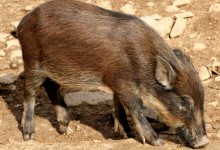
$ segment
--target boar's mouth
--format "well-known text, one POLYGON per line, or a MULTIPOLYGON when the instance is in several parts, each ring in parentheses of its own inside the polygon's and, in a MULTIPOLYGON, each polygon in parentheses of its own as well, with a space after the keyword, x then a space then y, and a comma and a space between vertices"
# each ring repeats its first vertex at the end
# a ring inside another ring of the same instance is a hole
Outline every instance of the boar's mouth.
POLYGON ((197 148, 201 148, 206 146, 209 142, 209 141, 206 135, 201 135, 191 134, 194 132, 191 132, 187 129, 184 127, 178 127, 176 130, 176 132, 180 137, 183 141, 184 142, 190 147, 195 149, 197 148))

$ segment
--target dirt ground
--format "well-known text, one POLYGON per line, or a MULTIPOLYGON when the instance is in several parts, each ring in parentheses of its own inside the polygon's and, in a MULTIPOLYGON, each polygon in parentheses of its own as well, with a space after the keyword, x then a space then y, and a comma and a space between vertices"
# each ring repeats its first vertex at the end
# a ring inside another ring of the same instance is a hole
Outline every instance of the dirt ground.
MULTIPOLYGON (((183 150, 190 149, 182 144, 176 135, 159 134, 166 143, 164 147, 160 148, 148 145, 149 144, 142 145, 138 137, 126 139, 114 132, 112 113, 112 106, 111 102, 106 102, 96 105, 83 104, 79 106, 70 108, 71 120, 69 125, 68 134, 64 135, 60 135, 56 129, 56 117, 53 107, 42 88, 39 92, 35 111, 36 131, 36 140, 32 141, 24 142, 21 133, 20 124, 23 108, 21 95, 22 83, 22 79, 16 81, 16 91, 0 91, 0 149, 26 149, 30 150, 35 149, 75 149, 96 150, 115 149, 119 150, 132 149, 150 149, 154 150, 161 149, 170 150, 181 149, 183 150)), ((191 4, 181 7, 181 10, 185 10, 190 11, 194 14, 193 18, 188 19, 186 31, 179 37, 171 39, 167 35, 164 39, 173 47, 181 47, 186 53, 192 57, 195 66, 197 70, 202 67, 212 63, 212 57, 216 57, 220 62, 220 12, 207 12, 212 3, 217 2, 216 0, 193 0, 191 4), (198 42, 205 44, 206 48, 199 51, 193 50, 193 45, 198 42), (189 38, 189 34, 196 33, 194 38, 189 38)), ((216 73, 211 78, 203 82, 205 89, 205 117, 208 136, 211 142, 207 147, 202 149, 211 150, 220 150, 220 82, 215 79, 216 73)), ((46 1, 44 0, 0 0, 0 32, 11 33, 13 29, 10 23, 14 21, 18 21, 28 12, 24 9, 28 6, 34 7, 46 1)), ((172 4, 173 0, 151 0, 155 5, 151 7, 147 7, 148 0, 130 0, 138 11, 134 14, 139 17, 157 13, 163 17, 175 15, 172 13, 165 12, 165 7, 172 4)), ((111 2, 113 10, 119 10, 124 5, 130 1, 127 0, 107 0, 111 2)), ((17 70, 7 69, 0 72, 0 74, 10 72, 17 72, 17 70)), ((0 42, 0 49, 5 49, 5 43, 0 42)), ((96 4, 102 0, 91 0, 91 3, 96 4)))

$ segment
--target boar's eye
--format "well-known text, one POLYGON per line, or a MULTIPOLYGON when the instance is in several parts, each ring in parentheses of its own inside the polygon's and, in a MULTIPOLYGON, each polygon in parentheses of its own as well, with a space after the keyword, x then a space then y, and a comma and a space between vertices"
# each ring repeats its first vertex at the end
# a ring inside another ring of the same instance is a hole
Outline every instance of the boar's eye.
POLYGON ((193 107, 192 99, 191 98, 187 96, 184 96, 180 99, 183 99, 181 101, 181 105, 179 107, 180 110, 185 111, 190 111, 193 107))

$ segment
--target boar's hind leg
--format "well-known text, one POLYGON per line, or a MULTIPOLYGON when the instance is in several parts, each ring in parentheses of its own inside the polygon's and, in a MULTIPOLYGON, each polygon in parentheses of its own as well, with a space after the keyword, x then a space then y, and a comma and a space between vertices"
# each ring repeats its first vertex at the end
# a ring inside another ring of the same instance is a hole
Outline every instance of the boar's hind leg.
POLYGON ((125 110, 123 106, 120 102, 116 94, 114 96, 114 109, 115 107, 114 112, 114 126, 115 132, 118 132, 126 138, 130 137, 131 133, 131 130, 128 124, 127 118, 125 110))
POLYGON ((24 99, 23 103, 24 109, 23 113, 22 120, 23 136, 24 140, 30 140, 30 139, 34 140, 35 138, 35 129, 34 114, 34 110, 36 97, 36 93, 37 91, 40 87, 44 79, 39 75, 36 74, 32 72, 25 72, 24 87, 24 99))
POLYGON ((137 131, 141 138, 143 143, 146 143, 146 139, 149 144, 150 144, 158 146, 162 146, 163 144, 163 142, 159 139, 158 138, 157 134, 156 134, 147 120, 146 117, 143 112, 143 104, 141 98, 131 91, 132 90, 126 91, 128 90, 127 88, 125 92, 121 87, 122 90, 119 90, 121 94, 117 94, 117 96, 119 99, 119 100, 123 105, 123 106, 127 108, 131 115, 134 121, 137 131))
POLYGON ((63 98, 60 93, 59 87, 60 87, 57 83, 53 81, 48 78, 46 78, 45 83, 44 81, 43 85, 46 91, 49 98, 52 102, 55 107, 56 115, 57 113, 58 128, 58 132, 62 134, 66 132, 69 123, 69 119, 68 115, 67 108, 66 104, 63 98))

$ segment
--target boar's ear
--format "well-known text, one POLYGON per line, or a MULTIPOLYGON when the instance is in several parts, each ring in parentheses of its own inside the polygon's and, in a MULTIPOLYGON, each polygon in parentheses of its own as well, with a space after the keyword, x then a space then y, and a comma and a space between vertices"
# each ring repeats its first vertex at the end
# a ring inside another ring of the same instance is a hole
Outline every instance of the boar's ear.
POLYGON ((159 56, 155 57, 157 58, 157 63, 155 73, 156 78, 160 84, 162 84, 167 89, 172 89, 174 84, 176 80, 176 73, 172 66, 171 65, 171 64, 161 57, 159 56))

